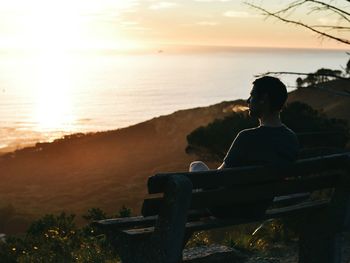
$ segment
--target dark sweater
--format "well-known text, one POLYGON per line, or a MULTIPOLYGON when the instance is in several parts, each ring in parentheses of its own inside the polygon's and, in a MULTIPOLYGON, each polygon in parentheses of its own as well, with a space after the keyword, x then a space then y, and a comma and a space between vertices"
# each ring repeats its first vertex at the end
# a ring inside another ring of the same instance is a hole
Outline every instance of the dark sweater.
POLYGON ((256 128, 248 129, 241 131, 237 136, 233 142, 224 160, 225 166, 227 168, 238 166, 252 165, 281 164, 294 161, 297 157, 299 149, 299 144, 296 136, 294 132, 284 125, 277 127, 272 127, 260 126, 256 128))
MULTIPOLYGON (((248 129, 241 131, 237 136, 231 146, 224 160, 225 168, 229 168, 237 166, 254 165, 283 164, 296 160, 299 149, 299 144, 295 133, 284 125, 280 127, 272 127, 260 126, 256 128, 248 129)), ((233 216, 250 217, 255 217, 264 214, 265 210, 269 207, 272 201, 273 200, 261 200, 257 203, 231 206, 221 206, 209 208, 215 216, 224 218, 233 216)))

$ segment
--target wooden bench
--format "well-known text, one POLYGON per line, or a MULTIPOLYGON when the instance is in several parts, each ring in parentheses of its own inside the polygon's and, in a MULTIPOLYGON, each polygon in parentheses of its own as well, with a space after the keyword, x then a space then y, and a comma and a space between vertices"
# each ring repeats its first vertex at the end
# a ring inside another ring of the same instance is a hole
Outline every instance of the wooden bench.
POLYGON ((145 199, 142 208, 142 216, 127 218, 108 219, 94 222, 95 226, 101 229, 116 248, 123 262, 128 263, 144 262, 173 263, 182 262, 182 251, 186 243, 194 232, 253 222, 267 219, 293 216, 304 219, 300 229, 299 248, 299 263, 331 263, 340 262, 340 235, 346 228, 350 219, 350 154, 335 154, 325 156, 299 160, 295 163, 278 166, 253 166, 230 169, 188 173, 189 172, 158 174, 148 179, 148 193, 157 196, 145 199), (221 219, 210 214, 208 208, 219 206, 226 206, 232 211, 241 207, 258 203, 264 200, 272 200, 274 197, 280 208, 268 209, 265 213, 255 216, 243 216, 238 213, 229 218, 221 219), (331 195, 326 198, 318 199, 313 198, 313 192, 324 189, 334 189, 331 195), (305 198, 305 192, 311 193, 311 198, 305 198), (300 194, 293 197, 285 197, 294 194, 300 194))

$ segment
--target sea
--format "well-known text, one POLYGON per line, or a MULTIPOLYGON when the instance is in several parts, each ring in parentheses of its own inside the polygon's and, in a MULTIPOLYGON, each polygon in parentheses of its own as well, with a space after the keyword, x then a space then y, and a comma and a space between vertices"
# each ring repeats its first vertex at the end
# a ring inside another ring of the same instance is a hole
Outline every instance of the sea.
MULTIPOLYGON (((67 134, 93 132, 111 130, 126 127, 162 115, 166 115, 178 110, 211 105, 220 102, 248 97, 253 82, 257 75, 268 72, 283 71, 310 73, 322 68, 343 70, 350 56, 341 50, 290 49, 256 48, 231 48, 200 51, 169 52, 165 50, 143 53, 123 53, 111 51, 65 51, 45 50, 33 52, 20 52, 0 50, 0 152, 10 151, 40 142, 50 142, 67 134)), ((295 88, 296 75, 281 75, 280 79, 288 85, 289 92, 295 88)))

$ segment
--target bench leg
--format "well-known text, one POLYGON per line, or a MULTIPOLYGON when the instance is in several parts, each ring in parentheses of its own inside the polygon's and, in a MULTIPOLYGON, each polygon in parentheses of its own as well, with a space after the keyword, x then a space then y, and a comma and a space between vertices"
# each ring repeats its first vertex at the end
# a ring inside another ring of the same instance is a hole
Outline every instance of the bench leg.
POLYGON ((342 241, 341 232, 343 232, 345 228, 349 226, 350 220, 350 179, 349 181, 350 173, 350 166, 348 172, 348 173, 342 175, 337 185, 336 186, 328 209, 314 213, 312 217, 310 214, 307 218, 301 231, 300 240, 300 246, 299 263, 341 263, 341 249, 342 241))
POLYGON ((299 263, 341 263, 341 237, 339 233, 335 234, 325 234, 319 235, 321 234, 316 232, 314 233, 307 233, 301 234, 299 242, 299 263))
POLYGON ((341 234, 330 227, 331 225, 328 221, 327 214, 328 210, 323 210, 308 216, 304 219, 300 229, 299 244, 299 263, 341 263, 341 234))
POLYGON ((187 220, 187 213, 191 203, 192 187, 191 181, 184 176, 176 175, 169 178, 164 195, 164 205, 161 209, 155 227, 154 233, 150 236, 130 237, 122 232, 116 233, 109 233, 107 237, 109 241, 116 249, 123 263, 178 263, 182 261, 182 252, 185 240, 191 236, 185 236, 185 227, 187 220))
POLYGON ((177 263, 182 261, 182 253, 185 236, 185 227, 187 219, 187 213, 191 203, 192 189, 192 183, 187 177, 180 175, 174 175, 169 178, 164 195, 164 205, 161 209, 159 215, 152 238, 152 242, 154 246, 154 257, 152 263, 177 263))

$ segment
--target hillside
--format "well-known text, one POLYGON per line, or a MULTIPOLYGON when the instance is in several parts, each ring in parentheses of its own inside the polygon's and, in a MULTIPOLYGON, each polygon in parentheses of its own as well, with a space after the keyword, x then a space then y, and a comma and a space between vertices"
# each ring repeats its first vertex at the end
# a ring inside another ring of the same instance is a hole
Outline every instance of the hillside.
MULTIPOLYGON (((148 177, 158 172, 175 171, 187 171, 188 164, 196 158, 185 153, 187 135, 197 127, 208 124, 216 118, 222 118, 230 112, 235 105, 243 104, 243 101, 231 101, 205 107, 178 111, 170 115, 158 117, 153 119, 130 127, 117 130, 90 134, 79 134, 65 137, 52 143, 42 143, 30 148, 26 148, 0 157, 0 220, 1 218, 1 208, 11 204, 15 209, 15 216, 11 217, 0 232, 15 232, 24 228, 32 219, 44 214, 64 211, 77 214, 81 214, 93 207, 98 207, 110 213, 116 213, 122 205, 133 208, 133 214, 139 214, 140 205, 146 194, 146 182, 148 177)), ((350 122, 350 96, 340 96, 323 90, 312 88, 303 88, 290 93, 289 102, 299 100, 307 103, 317 109, 321 109, 331 117, 344 118, 350 122)), ((324 87, 338 91, 349 89, 349 82, 339 81, 324 83, 324 87)), ((218 164, 212 163, 208 165, 213 168, 218 164)))
POLYGON ((297 101, 301 101, 310 105, 315 109, 322 111, 330 117, 345 119, 350 123, 350 81, 340 80, 332 81, 316 85, 318 87, 311 87, 301 88, 290 93, 288 99, 289 102, 297 101))
POLYGON ((84 135, 80 134, 69 136, 51 143, 43 143, 2 156, 0 160, 0 208, 10 204, 15 208, 20 217, 35 217, 47 213, 57 213, 64 210, 78 214, 86 212, 88 208, 98 207, 110 213, 118 211, 122 205, 133 208, 133 214, 138 214, 141 203, 146 193, 146 182, 148 177, 158 172, 187 170, 188 165, 195 157, 185 154, 186 142, 186 135, 199 126, 208 124, 216 118, 220 118, 228 114, 230 107, 242 101, 224 102, 212 106, 187 110, 181 110, 167 116, 163 116, 126 128, 117 130, 84 135))

